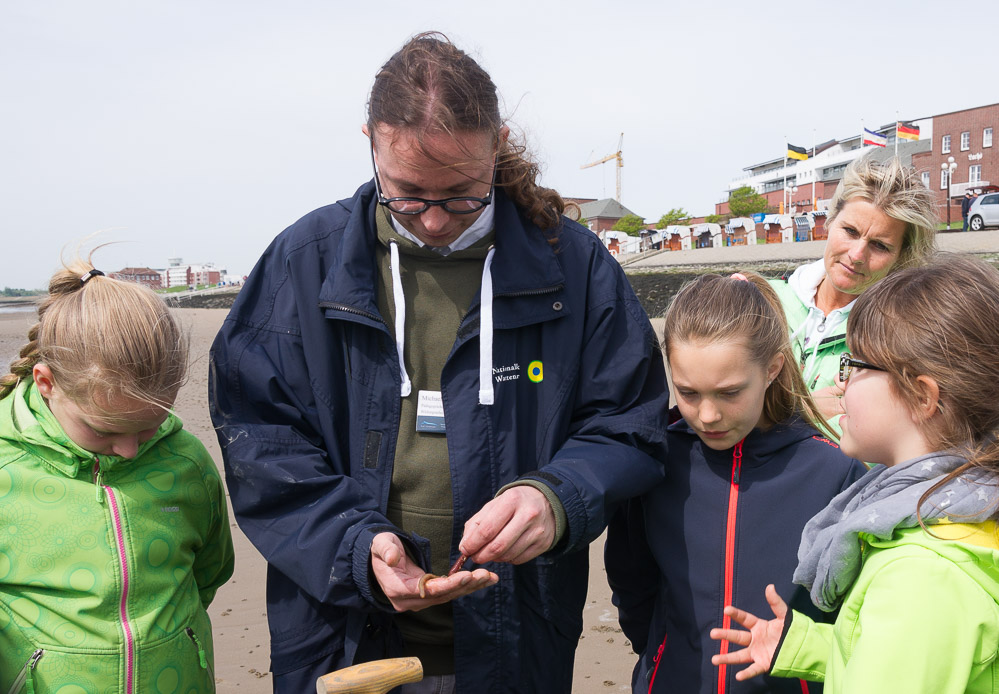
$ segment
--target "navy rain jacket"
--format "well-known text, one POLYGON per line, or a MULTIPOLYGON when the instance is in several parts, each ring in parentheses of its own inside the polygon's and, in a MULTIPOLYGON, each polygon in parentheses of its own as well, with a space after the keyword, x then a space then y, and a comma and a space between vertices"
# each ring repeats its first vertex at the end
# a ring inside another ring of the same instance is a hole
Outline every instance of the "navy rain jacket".
MULTIPOLYGON (((605 551, 608 576, 618 608, 621 627, 640 657, 633 676, 633 692, 735 693, 766 692, 820 692, 821 685, 765 676, 738 683, 734 674, 747 665, 715 667, 709 657, 720 650, 720 642, 709 639, 709 629, 722 626, 724 605, 731 604, 763 618, 773 617, 763 591, 772 582, 780 596, 795 608, 827 623, 835 617, 821 612, 810 603, 807 592, 791 583, 804 523, 868 470, 862 463, 843 454, 837 446, 798 418, 764 432, 756 428, 738 445, 722 452, 707 448, 674 407, 668 432, 669 462, 666 481, 644 496, 629 503, 611 520, 605 551)), ((733 620, 731 628, 743 628, 733 620)))
MULTIPOLYGON (((454 602, 456 682, 459 692, 570 692, 574 652, 581 631, 588 570, 587 545, 601 533, 619 502, 646 491, 662 480, 668 396, 663 362, 656 337, 622 270, 591 231, 565 219, 555 246, 498 190, 495 198, 494 327, 495 405, 478 405, 478 296, 463 321, 441 376, 455 509, 451 551, 455 552, 465 524, 506 482, 531 478, 551 487, 566 509, 568 527, 557 548, 523 565, 490 564, 500 583, 454 602), (528 363, 543 364, 539 382, 527 378, 528 363)), ((268 561, 268 610, 274 679, 293 670, 303 683, 331 664, 337 667, 398 654, 391 608, 374 598, 369 567, 370 544, 377 532, 396 532, 424 567, 429 566, 427 542, 391 526, 385 516, 400 416, 400 375, 396 347, 378 310, 374 186, 370 181, 352 197, 311 213, 277 237, 254 268, 212 348, 211 408, 223 454, 232 504, 241 528, 268 561)))

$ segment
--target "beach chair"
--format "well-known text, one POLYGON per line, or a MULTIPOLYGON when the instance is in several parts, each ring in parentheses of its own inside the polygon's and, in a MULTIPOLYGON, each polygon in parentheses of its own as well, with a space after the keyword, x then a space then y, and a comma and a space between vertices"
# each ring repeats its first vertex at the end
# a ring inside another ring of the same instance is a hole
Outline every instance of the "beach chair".
POLYGON ((423 671, 421 661, 415 657, 385 659, 359 664, 324 675, 317 680, 316 687, 317 694, 384 694, 390 690, 403 684, 417 682, 423 680, 423 671))

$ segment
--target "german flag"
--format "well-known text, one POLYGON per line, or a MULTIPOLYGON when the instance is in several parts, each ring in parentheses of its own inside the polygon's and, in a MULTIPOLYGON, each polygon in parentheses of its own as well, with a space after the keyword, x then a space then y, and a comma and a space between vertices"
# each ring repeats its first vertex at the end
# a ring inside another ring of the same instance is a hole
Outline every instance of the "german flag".
POLYGON ((920 138, 920 128, 910 123, 897 122, 896 131, 898 139, 919 140, 920 138))
POLYGON ((787 147, 787 159, 804 160, 808 159, 807 149, 788 144, 787 147))

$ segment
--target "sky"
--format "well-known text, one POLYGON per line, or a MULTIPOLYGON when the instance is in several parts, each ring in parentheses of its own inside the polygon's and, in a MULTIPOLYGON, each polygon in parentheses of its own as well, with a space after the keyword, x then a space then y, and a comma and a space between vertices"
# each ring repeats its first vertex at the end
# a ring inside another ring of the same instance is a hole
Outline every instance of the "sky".
POLYGON ((862 123, 878 126, 998 102, 999 87, 994 79, 975 79, 996 68, 996 42, 975 37, 976 28, 999 26, 999 2, 858 2, 854 1, 680 2, 673 0, 562 3, 516 0, 501 3, 297 0, 86 0, 6 0, 0 12, 0 287, 43 288, 63 258, 103 242, 94 264, 109 271, 131 266, 164 267, 171 256, 247 274, 274 235, 311 210, 349 196, 372 176, 366 140, 360 131, 368 93, 377 69, 413 34, 435 28, 479 60, 498 86, 504 115, 543 165, 542 183, 569 197, 605 198, 615 196, 614 162, 584 169, 580 166, 615 152, 623 135, 622 204, 650 222, 676 206, 696 215, 710 214, 745 166, 783 156, 784 139, 802 147, 859 132, 862 123))

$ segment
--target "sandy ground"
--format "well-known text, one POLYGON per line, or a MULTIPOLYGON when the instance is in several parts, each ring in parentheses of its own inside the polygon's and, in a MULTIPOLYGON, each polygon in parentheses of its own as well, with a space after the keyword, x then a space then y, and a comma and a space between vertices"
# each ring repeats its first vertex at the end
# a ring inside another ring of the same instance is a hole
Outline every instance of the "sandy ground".
MULTIPOLYGON (((218 691, 263 694, 271 691, 269 668, 269 641, 266 623, 265 594, 265 563, 233 521, 232 526, 236 557, 236 569, 233 578, 219 590, 209 610, 214 629, 218 691)), ((583 631, 577 652, 573 691, 585 694, 629 691, 630 673, 636 659, 619 628, 606 581, 602 558, 603 542, 601 538, 591 546, 591 568, 583 631)), ((176 309, 176 315, 190 333, 192 366, 189 380, 181 392, 175 409, 186 427, 204 443, 221 469, 221 456, 208 414, 207 393, 207 359, 209 347, 227 312, 220 309, 176 309)), ((0 367, 5 369, 26 341, 27 331, 36 319, 33 312, 0 313, 0 367)))

